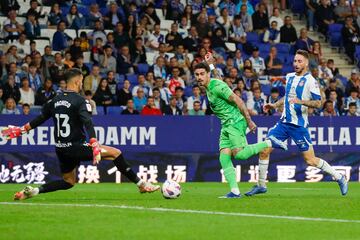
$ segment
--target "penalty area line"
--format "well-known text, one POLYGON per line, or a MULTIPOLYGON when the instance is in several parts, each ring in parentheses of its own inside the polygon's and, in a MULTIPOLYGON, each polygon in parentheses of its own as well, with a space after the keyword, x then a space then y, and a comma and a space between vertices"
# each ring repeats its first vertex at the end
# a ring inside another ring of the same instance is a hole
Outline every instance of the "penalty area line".
POLYGON ((149 208, 140 206, 118 205, 92 204, 63 204, 41 203, 27 203, 5 202, 0 202, 0 205, 25 206, 33 206, 56 207, 68 207, 91 208, 100 208, 117 209, 134 210, 156 212, 160 212, 183 213, 205 215, 215 215, 228 216, 243 217, 262 218, 277 219, 281 219, 297 221, 302 221, 325 222, 348 223, 360 223, 360 220, 343 219, 327 218, 316 218, 296 216, 286 216, 276 215, 256 214, 250 213, 230 212, 214 211, 200 210, 180 209, 164 208, 149 208))

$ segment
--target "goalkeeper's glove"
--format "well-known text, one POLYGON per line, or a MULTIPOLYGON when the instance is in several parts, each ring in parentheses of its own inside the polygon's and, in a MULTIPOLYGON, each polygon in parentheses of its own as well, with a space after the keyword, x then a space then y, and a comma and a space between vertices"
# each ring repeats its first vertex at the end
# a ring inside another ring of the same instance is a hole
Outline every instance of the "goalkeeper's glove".
POLYGON ((8 127, 3 128, 1 132, 2 136, 6 138, 8 140, 14 138, 16 138, 26 133, 31 130, 31 127, 29 123, 28 123, 21 127, 10 125, 8 125, 8 127))
POLYGON ((98 142, 95 138, 91 138, 89 144, 92 148, 93 152, 93 164, 95 165, 99 163, 101 159, 101 151, 100 146, 98 142))

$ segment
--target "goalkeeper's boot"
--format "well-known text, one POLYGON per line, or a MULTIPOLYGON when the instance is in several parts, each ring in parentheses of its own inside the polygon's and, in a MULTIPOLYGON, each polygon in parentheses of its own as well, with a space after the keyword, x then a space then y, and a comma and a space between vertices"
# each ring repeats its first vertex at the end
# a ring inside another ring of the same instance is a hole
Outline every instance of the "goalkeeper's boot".
POLYGON ((240 194, 234 194, 233 192, 229 192, 229 193, 223 196, 217 197, 220 198, 240 198, 243 196, 240 194))
POLYGON ((342 195, 346 195, 348 191, 348 182, 345 176, 343 174, 342 177, 337 181, 340 188, 341 192, 342 195))
POLYGON ((248 192, 244 194, 247 196, 252 196, 258 194, 262 194, 267 192, 267 188, 265 187, 260 186, 256 185, 248 192))
POLYGON ((32 197, 36 195, 37 195, 38 192, 37 192, 36 188, 34 188, 30 186, 26 186, 22 191, 18 192, 16 192, 14 196, 14 200, 24 200, 32 197))
POLYGON ((151 193, 159 190, 160 188, 160 186, 158 185, 154 185, 148 182, 143 182, 138 186, 140 193, 151 193))

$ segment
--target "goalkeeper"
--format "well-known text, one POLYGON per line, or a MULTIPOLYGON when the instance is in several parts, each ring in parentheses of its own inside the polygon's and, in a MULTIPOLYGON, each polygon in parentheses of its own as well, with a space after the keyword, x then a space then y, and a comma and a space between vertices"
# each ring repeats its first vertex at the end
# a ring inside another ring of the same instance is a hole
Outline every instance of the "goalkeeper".
POLYGON ((40 125, 50 118, 54 120, 54 136, 55 140, 56 154, 59 160, 63 180, 52 181, 38 187, 34 188, 30 186, 25 187, 22 191, 15 193, 14 200, 23 200, 39 194, 61 190, 66 190, 72 188, 76 182, 76 171, 81 161, 88 161, 92 159, 94 164, 98 164, 100 160, 111 160, 120 172, 137 185, 141 193, 150 192, 154 192, 160 188, 147 182, 140 180, 130 166, 125 160, 121 151, 115 148, 101 145, 97 142, 94 128, 91 117, 92 108, 89 102, 78 94, 82 89, 83 75, 79 69, 71 69, 66 72, 65 77, 67 84, 67 89, 62 93, 58 95, 44 105, 42 109, 42 114, 30 122, 21 127, 10 126, 2 130, 2 135, 8 139, 18 137, 26 133, 40 125), (86 136, 84 128, 90 139, 89 144, 86 143, 86 136))
POLYGON ((247 127, 254 133, 256 129, 256 125, 251 119, 244 102, 235 94, 231 90, 226 83, 221 80, 213 64, 214 60, 211 53, 208 53, 205 57, 205 61, 196 65, 194 71, 195 77, 199 85, 205 88, 210 105, 210 106, 214 113, 221 121, 221 130, 219 143, 220 155, 220 162, 225 178, 230 186, 230 192, 220 198, 239 198, 241 196, 236 179, 236 175, 231 158, 232 156, 237 160, 245 160, 252 156, 269 147, 278 148, 287 150, 287 145, 272 136, 263 142, 255 143, 257 144, 248 145, 246 137, 246 131, 247 127), (210 71, 212 71, 216 78, 210 78, 210 71))

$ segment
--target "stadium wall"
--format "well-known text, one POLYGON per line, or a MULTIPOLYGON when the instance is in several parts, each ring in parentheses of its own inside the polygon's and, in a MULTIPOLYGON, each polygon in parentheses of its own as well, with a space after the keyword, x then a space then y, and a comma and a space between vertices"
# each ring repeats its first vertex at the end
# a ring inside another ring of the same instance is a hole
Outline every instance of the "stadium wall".
MULTIPOLYGON (((113 117, 103 116, 94 118, 97 132, 100 142, 120 148, 141 178, 156 182, 171 178, 181 182, 188 181, 225 181, 221 173, 218 158, 218 139, 220 128, 220 123, 216 117, 155 117, 125 116, 113 117)), ((0 138, 0 183, 16 182, 21 183, 40 183, 60 177, 59 167, 54 150, 54 140, 52 136, 52 121, 47 123, 21 138, 10 141, 0 138)), ((357 118, 345 117, 314 117, 309 119, 311 124, 310 130, 315 150, 319 156, 327 160, 352 181, 360 181, 360 157, 359 153, 360 137, 360 127, 357 118)), ((286 182, 305 181, 309 182, 324 181, 330 181, 331 177, 323 175, 315 168, 307 167, 293 143, 289 142, 289 152, 275 150, 271 157, 271 164, 269 170, 269 181, 286 182)), ((111 163, 105 161, 97 166, 92 166, 89 162, 85 162, 78 170, 79 183, 116 182, 126 181, 111 163)), ((257 178, 257 156, 245 161, 234 161, 238 181, 256 182, 257 178)), ((278 121, 278 117, 255 117, 254 120, 258 126, 257 134, 248 133, 249 144, 263 140, 268 130, 278 121)), ((8 124, 21 125, 31 119, 23 116, 12 116, 2 115, 0 119, 0 129, 8 124)))

